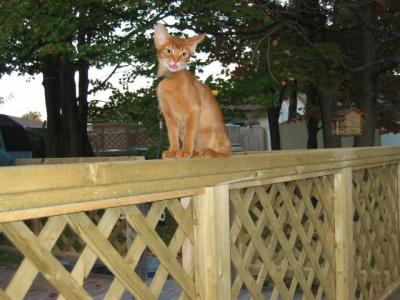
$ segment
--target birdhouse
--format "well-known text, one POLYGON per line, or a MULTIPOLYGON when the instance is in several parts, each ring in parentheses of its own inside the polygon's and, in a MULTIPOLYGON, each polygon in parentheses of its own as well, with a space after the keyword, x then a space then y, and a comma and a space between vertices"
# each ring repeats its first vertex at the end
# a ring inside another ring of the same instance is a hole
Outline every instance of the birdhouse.
POLYGON ((364 113, 359 110, 355 108, 349 108, 351 109, 346 109, 339 111, 336 116, 332 121, 332 131, 333 135, 346 136, 362 135, 364 117, 364 113))

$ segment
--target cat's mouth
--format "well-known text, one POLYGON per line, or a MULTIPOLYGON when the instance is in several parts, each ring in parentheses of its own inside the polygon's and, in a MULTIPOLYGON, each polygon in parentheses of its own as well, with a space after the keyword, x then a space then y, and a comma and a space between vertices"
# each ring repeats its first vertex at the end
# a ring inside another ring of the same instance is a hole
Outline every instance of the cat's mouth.
POLYGON ((173 72, 178 70, 179 69, 179 65, 177 64, 169 64, 168 67, 169 70, 173 72))

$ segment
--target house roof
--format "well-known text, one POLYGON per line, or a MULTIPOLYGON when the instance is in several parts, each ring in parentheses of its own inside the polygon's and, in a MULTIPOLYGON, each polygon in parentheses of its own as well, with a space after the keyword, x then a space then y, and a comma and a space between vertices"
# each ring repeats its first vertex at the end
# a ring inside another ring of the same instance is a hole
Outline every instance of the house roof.
POLYGON ((343 109, 338 111, 337 114, 337 116, 343 116, 349 113, 354 112, 359 114, 363 116, 364 114, 363 112, 356 108, 352 107, 352 108, 343 109))
POLYGON ((349 109, 344 109, 337 112, 336 116, 333 118, 332 119, 333 122, 342 121, 344 121, 347 115, 351 114, 355 114, 359 116, 361 120, 362 119, 363 119, 365 114, 361 111, 356 108, 347 108, 349 109))
POLYGON ((24 119, 12 116, 7 116, 16 122, 20 125, 25 128, 42 128, 43 126, 43 122, 38 120, 34 120, 24 119))

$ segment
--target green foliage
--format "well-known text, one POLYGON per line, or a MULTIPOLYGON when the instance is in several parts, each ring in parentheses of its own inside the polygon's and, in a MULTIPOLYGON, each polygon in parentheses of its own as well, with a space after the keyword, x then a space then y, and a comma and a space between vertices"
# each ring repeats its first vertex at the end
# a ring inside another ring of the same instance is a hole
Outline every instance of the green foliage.
POLYGON ((33 120, 42 121, 41 119, 42 117, 40 112, 33 111, 29 111, 31 112, 26 113, 22 116, 21 117, 22 119, 33 120))
POLYGON ((229 98, 234 99, 236 98, 235 104, 239 104, 250 103, 262 105, 264 107, 270 107, 275 106, 276 102, 276 97, 275 93, 279 88, 279 83, 274 82, 273 78, 269 74, 264 71, 248 71, 242 76, 238 78, 231 78, 231 84, 230 89, 226 90, 227 91, 221 93, 221 97, 227 95, 229 98))
POLYGON ((381 133, 394 133, 398 134, 400 131, 400 75, 397 73, 388 72, 379 77, 378 89, 379 97, 378 101, 379 105, 377 110, 378 118, 378 127, 381 133))
POLYGON ((47 56, 61 56, 72 63, 83 59, 91 65, 99 67, 109 64, 114 65, 122 63, 134 63, 140 60, 146 49, 144 43, 148 40, 143 37, 147 30, 152 28, 156 20, 165 15, 161 10, 167 8, 162 6, 149 12, 148 8, 153 5, 153 1, 127 1, 123 0, 107 1, 78 0, 70 1, 34 1, 24 0, 18 1, 6 0, 1 3, 0 20, 2 31, 0 35, 0 72, 14 70, 24 73, 34 74, 40 72, 41 61, 47 56))
MULTIPOLYGON (((169 18, 170 30, 181 32, 185 29, 191 29, 198 33, 207 33, 209 38, 198 48, 209 54, 206 60, 197 60, 189 67, 192 71, 201 69, 204 64, 218 59, 225 67, 234 64, 237 68, 223 69, 223 79, 213 76, 205 81, 212 89, 220 91, 217 98, 224 110, 226 120, 241 116, 230 108, 244 103, 259 104, 267 109, 278 104, 278 95, 282 86, 286 85, 286 93, 290 93, 294 79, 301 94, 311 85, 335 95, 338 102, 346 101, 349 89, 357 84, 349 69, 362 64, 360 28, 356 1, 309 1, 310 7, 305 7, 303 1, 253 1, 249 0, 193 1, 128 1, 124 0, 106 1, 81 0, 65 1, 57 0, 41 1, 17 0, 5 0, 0 3, 0 74, 15 71, 32 74, 40 72, 41 62, 45 57, 59 55, 76 66, 82 61, 99 68, 107 65, 131 68, 120 80, 121 88, 116 88, 105 82, 93 81, 94 90, 108 89, 113 91, 108 103, 90 102, 90 116, 92 120, 129 122, 134 127, 145 127, 153 141, 153 152, 156 147, 159 133, 157 113, 158 107, 154 86, 143 87, 137 90, 130 89, 137 76, 154 77, 156 61, 152 37, 152 29, 157 21, 173 16, 173 22, 169 18)), ((380 42, 379 55, 389 56, 398 51, 399 6, 398 1, 376 2, 376 24, 369 24, 380 42)), ((399 99, 379 87, 382 97, 394 103, 399 99)), ((392 79, 396 72, 389 72, 392 79)))

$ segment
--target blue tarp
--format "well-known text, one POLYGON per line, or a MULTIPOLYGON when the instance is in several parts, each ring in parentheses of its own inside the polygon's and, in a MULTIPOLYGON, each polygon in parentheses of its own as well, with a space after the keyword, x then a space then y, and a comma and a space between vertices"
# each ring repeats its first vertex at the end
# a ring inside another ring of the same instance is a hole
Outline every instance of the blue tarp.
POLYGON ((23 127, 9 116, 0 114, 0 166, 10 165, 15 164, 15 158, 23 158, 32 157, 32 148, 28 137, 23 127))
POLYGON ((4 150, 0 148, 0 166, 5 166, 14 165, 15 163, 15 159, 8 153, 4 150))

